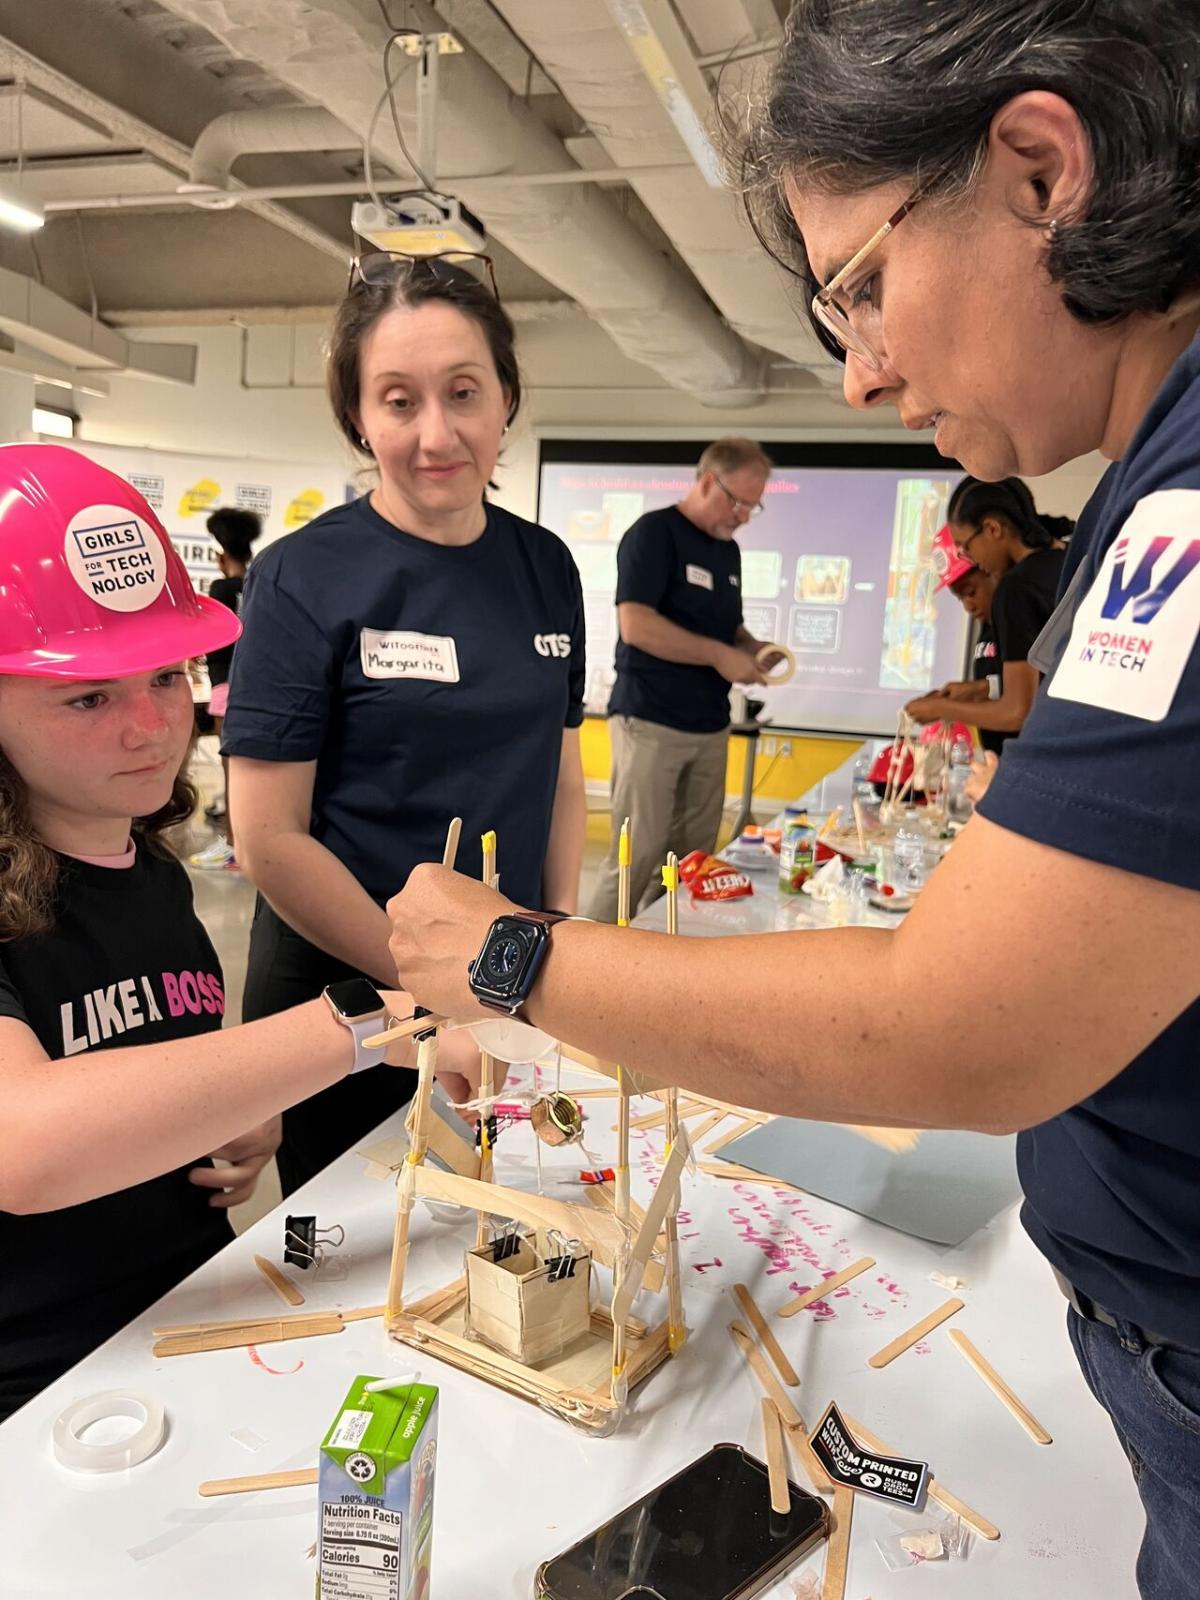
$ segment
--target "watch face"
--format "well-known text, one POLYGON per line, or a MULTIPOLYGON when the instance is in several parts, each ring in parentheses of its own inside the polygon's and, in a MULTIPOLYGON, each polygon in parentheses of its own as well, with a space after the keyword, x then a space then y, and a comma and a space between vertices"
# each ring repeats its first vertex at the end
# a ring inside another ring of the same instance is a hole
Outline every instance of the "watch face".
POLYGON ((326 992, 340 1016, 348 1021, 380 1015, 384 1008, 380 995, 370 982, 361 978, 354 978, 329 985, 326 992))
POLYGON ((524 947, 519 940, 511 934, 500 934, 486 954, 485 966, 489 979, 502 983, 512 978, 519 970, 525 955, 524 947))

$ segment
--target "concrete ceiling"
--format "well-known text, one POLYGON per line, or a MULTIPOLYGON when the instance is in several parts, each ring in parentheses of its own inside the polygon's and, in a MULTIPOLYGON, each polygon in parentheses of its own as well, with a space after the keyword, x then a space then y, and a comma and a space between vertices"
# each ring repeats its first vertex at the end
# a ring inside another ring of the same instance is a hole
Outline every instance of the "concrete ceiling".
MULTIPOLYGON (((226 211, 165 199, 186 182, 191 150, 204 127, 226 111, 325 105, 358 137, 365 131, 360 107, 377 100, 383 82, 378 66, 352 97, 334 92, 349 63, 321 58, 321 40, 341 28, 369 54, 379 40, 381 0, 145 0, 0 0, 0 176, 16 176, 53 208, 45 230, 27 239, 0 231, 0 268, 28 275, 54 294, 117 328, 222 321, 314 320, 329 314, 345 284, 352 195, 249 199, 226 211), (96 202, 149 195, 159 203, 99 209, 96 202), (291 28, 302 11, 308 16, 312 43, 291 28)), ((677 379, 671 337, 712 338, 750 406, 789 391, 802 395, 805 426, 822 417, 845 425, 833 373, 756 255, 732 204, 702 191, 706 237, 679 223, 679 185, 613 170, 638 163, 637 150, 597 114, 607 90, 587 85, 586 63, 568 62, 570 41, 556 40, 554 61, 541 62, 529 43, 545 41, 519 4, 480 0, 388 0, 391 16, 449 28, 466 45, 468 58, 444 58, 441 140, 449 174, 485 220, 499 219, 491 242, 501 293, 522 324, 537 323, 537 336, 522 337, 530 389, 562 387, 565 373, 616 375, 651 394, 676 385, 704 403, 705 373, 680 355, 677 379), (501 143, 494 127, 470 129, 470 103, 446 94, 469 68, 481 90, 494 80, 512 122, 542 155, 537 172, 577 166, 615 172, 602 183, 524 191, 545 213, 591 218, 598 266, 590 283, 586 251, 566 265, 532 244, 511 189, 494 188, 501 143), (626 259, 652 265, 657 287, 632 324, 618 305, 607 247, 617 233, 633 246, 626 259), (724 304, 720 257, 737 253, 763 280, 762 319, 746 318, 744 303, 724 304), (638 350, 641 325, 665 328, 660 348, 638 350), (572 347, 587 348, 593 360, 572 366, 572 347)), ((733 53, 749 77, 761 72, 779 35, 788 0, 656 0, 711 86, 717 65, 733 53)), ((243 156, 232 171, 237 186, 363 185, 361 149, 243 156)), ((656 121, 650 160, 680 166, 680 184, 696 185, 697 171, 669 121, 656 121)), ((383 180, 412 176, 383 115, 373 142, 374 167, 383 180)), ((639 82, 634 50, 623 60, 615 22, 597 70, 639 82)), ((400 75, 396 92, 402 125, 413 133, 414 83, 400 75)))

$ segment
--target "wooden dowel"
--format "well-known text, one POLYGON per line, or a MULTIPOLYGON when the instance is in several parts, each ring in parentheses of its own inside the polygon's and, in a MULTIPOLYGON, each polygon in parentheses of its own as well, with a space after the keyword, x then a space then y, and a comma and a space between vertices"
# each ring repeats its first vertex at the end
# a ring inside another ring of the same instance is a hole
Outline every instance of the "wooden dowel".
POLYGON ((839 1485, 834 1488, 833 1527, 827 1547, 826 1560, 821 1591, 821 1600, 843 1600, 847 1573, 855 1492, 847 1487, 839 1485))
POLYGON ((743 1283, 737 1283, 732 1290, 744 1314, 756 1332, 767 1354, 774 1364, 784 1383, 792 1387, 799 1387, 800 1380, 762 1314, 749 1289, 743 1283))
POLYGON ((259 1475, 212 1480, 200 1483, 198 1493, 202 1496, 207 1497, 254 1492, 273 1489, 314 1486, 318 1481, 318 1469, 307 1468, 294 1471, 268 1473, 259 1475))
MULTIPOLYGON (((664 1223, 666 1242, 665 1255, 668 1297, 668 1343, 672 1355, 681 1349, 686 1338, 677 1227, 678 1191, 676 1187, 675 1195, 668 1208, 664 1223)), ((667 934, 678 937, 678 858, 674 852, 669 852, 661 875, 667 902, 667 934)), ((680 1113, 678 1090, 673 1087, 666 1091, 666 1145, 669 1154, 680 1136, 680 1113)))
POLYGON ((296 1285, 271 1261, 259 1254, 255 1254, 254 1259, 256 1265, 266 1280, 287 1305, 298 1306, 305 1303, 305 1298, 296 1285))
POLYGON ((735 1320, 728 1325, 735 1344, 750 1365, 765 1392, 774 1402, 785 1425, 789 1428, 804 1428, 803 1420, 766 1361, 759 1347, 744 1324, 735 1320))
POLYGON ((408 1256, 411 1215, 415 1197, 415 1171, 424 1161, 428 1145, 427 1123, 431 1114, 430 1103, 438 1052, 438 1035, 436 1029, 421 1038, 418 1050, 418 1085, 413 1104, 411 1147, 397 1183, 397 1204, 387 1299, 386 1317, 389 1329, 403 1307, 403 1290, 408 1256))
POLYGON ((875 1258, 863 1257, 788 1302, 777 1311, 777 1315, 784 1318, 791 1317, 850 1281, 857 1276, 875 1265, 875 1258))
MULTIPOLYGON (((1001 1538, 999 1529, 971 1507, 945 1488, 941 1482, 931 1475, 928 1482, 928 1495, 948 1510, 958 1516, 981 1537, 993 1541, 1001 1538)), ((885 1455, 913 1457, 913 1452, 903 1452, 888 1444, 839 1407, 843 1419, 857 1440, 871 1449, 885 1455)))
POLYGON ((763 1396, 760 1405, 772 1511, 786 1515, 791 1505, 786 1463, 783 1428, 779 1413, 771 1399, 763 1396))
POLYGON ((948 1332, 949 1339, 1035 1442, 1040 1445, 1048 1445, 1053 1442, 1052 1437, 990 1364, 964 1332, 956 1329, 948 1332))
POLYGON ((871 1357, 867 1364, 874 1369, 881 1369, 922 1339, 930 1332, 963 1308, 964 1302, 957 1298, 951 1298, 871 1357))

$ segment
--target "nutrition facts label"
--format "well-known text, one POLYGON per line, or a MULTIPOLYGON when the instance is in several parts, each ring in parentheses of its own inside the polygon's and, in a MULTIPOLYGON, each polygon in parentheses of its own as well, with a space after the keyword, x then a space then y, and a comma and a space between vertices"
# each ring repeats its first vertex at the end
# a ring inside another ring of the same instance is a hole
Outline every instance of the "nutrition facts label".
POLYGON ((400 1600, 400 1543, 403 1517, 400 1512, 370 1505, 333 1503, 323 1506, 320 1570, 322 1600, 400 1600))

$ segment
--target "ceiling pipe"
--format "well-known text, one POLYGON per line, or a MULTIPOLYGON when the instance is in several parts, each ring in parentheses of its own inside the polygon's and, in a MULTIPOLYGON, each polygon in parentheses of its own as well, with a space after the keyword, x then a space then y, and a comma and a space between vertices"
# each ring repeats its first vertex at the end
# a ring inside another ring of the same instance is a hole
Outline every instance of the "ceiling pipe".
MULTIPOLYGON (((227 197, 233 166, 241 157, 252 154, 341 151, 357 148, 362 141, 325 107, 297 106, 229 111, 213 119, 202 130, 192 150, 188 187, 220 191, 219 200, 222 205, 233 203, 227 197)), ((197 202, 211 205, 217 196, 197 202)))

